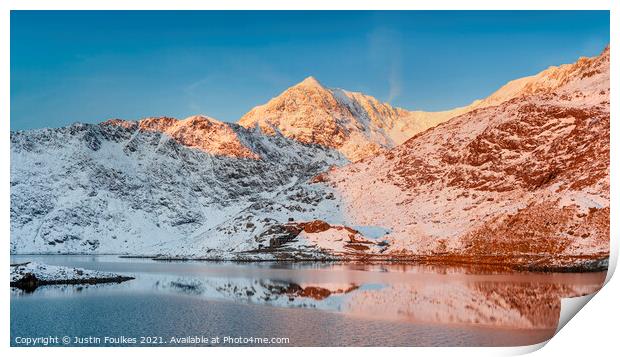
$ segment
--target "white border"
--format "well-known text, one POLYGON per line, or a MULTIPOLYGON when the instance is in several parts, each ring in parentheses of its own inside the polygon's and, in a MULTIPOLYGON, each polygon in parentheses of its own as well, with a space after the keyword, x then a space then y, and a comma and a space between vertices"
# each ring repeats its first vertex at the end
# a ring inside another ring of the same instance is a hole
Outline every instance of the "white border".
MULTIPOLYGON (((617 1, 605 0, 578 1, 574 0, 429 0, 406 4, 402 1, 388 0, 377 1, 359 0, 352 2, 329 0, 308 0, 288 1, 266 0, 259 1, 243 0, 232 0, 210 3, 193 0, 164 1, 160 0, 55 0, 1 0, 0 5, 0 76, 3 80, 0 89, 0 146, 4 154, 0 159, 2 176, 4 184, 0 185, 1 207, 0 225, 5 237, 5 249, 0 266, 8 267, 9 259, 8 248, 10 232, 10 188, 8 184, 10 177, 9 155, 10 79, 9 55, 10 51, 10 10, 35 9, 45 10, 82 9, 122 9, 126 10, 147 9, 159 10, 224 9, 326 9, 391 10, 406 9, 429 10, 529 10, 611 10, 612 23, 620 23, 617 1)), ((101 348, 51 348, 45 349, 9 348, 9 289, 5 289, 2 299, 4 322, 0 328, 3 336, 2 348, 5 355, 17 356, 44 353, 49 356, 81 355, 85 354, 102 356, 111 352, 115 354, 175 354, 180 353, 192 355, 249 353, 258 355, 281 356, 290 355, 309 356, 317 353, 355 355, 386 354, 409 355, 413 353, 424 355, 469 355, 473 356, 496 355, 511 355, 531 352, 545 345, 516 348, 325 348, 318 351, 314 348, 254 348, 250 349, 224 348, 207 349, 199 348, 152 348, 142 349, 120 348, 111 349, 101 348)), ((616 349, 618 306, 620 294, 620 283, 616 280, 610 283, 584 307, 585 311, 579 314, 540 351, 539 355, 603 354, 616 349)), ((610 273, 615 269, 618 251, 618 224, 620 217, 619 210, 611 209, 611 252, 610 273)), ((611 112, 616 113, 618 107, 617 82, 617 61, 612 60, 611 79, 611 112)), ((619 162, 618 145, 618 130, 612 119, 611 146, 611 163, 619 162)), ((616 26, 611 26, 611 57, 615 58, 618 46, 616 26)), ((611 192, 611 205, 615 208, 619 198, 614 185, 611 192)), ((611 165, 611 179, 618 177, 617 165, 611 165)), ((4 274, 3 285, 8 286, 8 274, 4 274)))

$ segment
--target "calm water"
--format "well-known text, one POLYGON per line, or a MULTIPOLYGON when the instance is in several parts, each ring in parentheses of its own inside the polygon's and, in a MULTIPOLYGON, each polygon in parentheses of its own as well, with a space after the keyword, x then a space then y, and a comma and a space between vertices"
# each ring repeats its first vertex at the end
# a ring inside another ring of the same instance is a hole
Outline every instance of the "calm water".
POLYGON ((31 261, 134 275, 136 279, 124 283, 83 286, 43 286, 30 293, 11 288, 11 346, 19 345, 15 339, 47 336, 70 337, 70 345, 140 345, 141 337, 147 337, 144 341, 168 346, 181 344, 230 346, 247 345, 307 346, 512 346, 538 343, 552 337, 558 322, 561 298, 589 294, 599 289, 606 273, 566 274, 510 273, 459 267, 435 267, 411 265, 397 265, 257 263, 245 264, 202 262, 158 262, 147 259, 123 259, 112 256, 11 256, 11 262, 31 261), (209 339, 203 343, 181 340, 189 336, 202 336, 209 339), (277 343, 266 344, 256 339, 285 338, 277 343), (85 344, 74 344, 76 338, 94 337, 85 344))

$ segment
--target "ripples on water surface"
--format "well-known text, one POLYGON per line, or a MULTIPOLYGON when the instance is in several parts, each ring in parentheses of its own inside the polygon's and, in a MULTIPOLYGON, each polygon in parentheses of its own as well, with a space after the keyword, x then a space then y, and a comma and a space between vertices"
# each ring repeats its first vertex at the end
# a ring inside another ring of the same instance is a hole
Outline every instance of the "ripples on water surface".
POLYGON ((30 294, 11 288, 11 345, 17 336, 160 336, 167 340, 174 336, 288 337, 293 346, 505 346, 534 344, 550 338, 557 327, 561 298, 589 294, 599 289, 606 273, 559 274, 499 272, 480 268, 379 264, 272 263, 160 262, 144 259, 123 259, 112 256, 11 256, 12 262, 31 261, 134 275, 137 279, 119 284, 80 286, 42 286, 30 294))

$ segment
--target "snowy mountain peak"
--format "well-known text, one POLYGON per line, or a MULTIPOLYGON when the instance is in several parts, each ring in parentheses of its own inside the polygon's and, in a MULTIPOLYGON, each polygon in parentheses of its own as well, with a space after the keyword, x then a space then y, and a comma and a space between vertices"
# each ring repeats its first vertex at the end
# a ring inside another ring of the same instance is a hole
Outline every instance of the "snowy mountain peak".
POLYGON ((325 87, 312 76, 289 88, 266 104, 255 107, 238 121, 243 127, 257 127, 266 134, 273 135, 278 132, 286 137, 308 144, 316 144, 337 150, 352 161, 374 156, 379 153, 398 145, 417 134, 457 116, 479 109, 495 106, 519 97, 545 94, 571 97, 575 100, 580 100, 575 95, 583 99, 585 91, 591 93, 590 100, 602 100, 608 94, 603 91, 595 94, 596 88, 608 88, 604 82, 608 81, 609 47, 598 56, 587 58, 583 57, 574 63, 558 66, 553 66, 537 74, 510 81, 485 99, 477 100, 466 106, 446 111, 438 112, 410 111, 392 106, 362 93, 325 87), (560 93, 559 87, 568 87, 568 93, 560 93), (568 85, 572 82, 579 86, 579 90, 568 85))
POLYGON ((350 160, 354 161, 377 153, 394 145, 394 141, 390 136, 389 131, 400 118, 407 115, 407 111, 395 108, 372 97, 359 93, 324 87, 313 77, 308 77, 303 81, 289 88, 266 104, 255 107, 238 121, 244 127, 257 127, 267 135, 274 135, 276 131, 289 138, 308 144, 315 144, 338 150, 350 160))
POLYGON ((315 87, 319 87, 323 88, 323 86, 316 78, 312 76, 308 76, 308 77, 296 85, 296 86, 315 87))
POLYGON ((180 121, 188 124, 192 123, 205 122, 212 124, 216 124, 221 123, 221 121, 205 115, 199 114, 200 115, 196 115, 190 116, 180 121))

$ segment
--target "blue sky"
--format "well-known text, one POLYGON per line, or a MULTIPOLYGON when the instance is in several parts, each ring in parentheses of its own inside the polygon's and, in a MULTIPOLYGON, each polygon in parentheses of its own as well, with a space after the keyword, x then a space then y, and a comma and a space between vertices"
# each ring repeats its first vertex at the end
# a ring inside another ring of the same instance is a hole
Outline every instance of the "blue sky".
POLYGON ((363 92, 406 109, 440 110, 468 104, 475 99, 485 97, 509 80, 535 73, 551 65, 573 62, 579 57, 597 55, 609 43, 609 11, 401 11, 397 12, 323 11, 296 12, 282 11, 239 12, 176 11, 12 11, 11 16, 11 130, 62 126, 75 122, 99 122, 109 118, 139 119, 143 117, 164 115, 182 118, 195 114, 205 114, 221 120, 235 121, 254 106, 260 105, 311 74, 325 85, 363 92))

